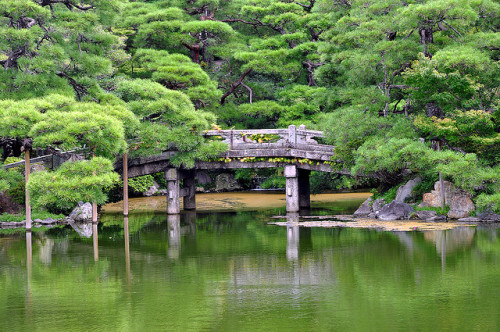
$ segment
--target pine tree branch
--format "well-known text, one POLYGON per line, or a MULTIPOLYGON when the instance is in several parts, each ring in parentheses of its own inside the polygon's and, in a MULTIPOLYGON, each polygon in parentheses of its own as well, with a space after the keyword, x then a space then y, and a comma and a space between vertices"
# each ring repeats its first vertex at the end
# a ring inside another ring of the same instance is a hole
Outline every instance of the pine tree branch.
POLYGON ((87 91, 84 86, 78 83, 71 77, 66 73, 62 71, 57 71, 56 75, 63 78, 66 78, 72 87, 77 95, 77 99, 81 102, 82 97, 86 95, 87 95, 87 91))
POLYGON ((242 86, 249 91, 249 103, 252 104, 253 98, 253 90, 248 86, 242 82, 241 85, 242 86))
POLYGON ((221 97, 220 103, 222 106, 225 102, 225 99, 232 93, 241 85, 243 80, 252 70, 252 68, 249 68, 249 69, 245 71, 241 77, 234 83, 233 83, 228 91, 221 97))

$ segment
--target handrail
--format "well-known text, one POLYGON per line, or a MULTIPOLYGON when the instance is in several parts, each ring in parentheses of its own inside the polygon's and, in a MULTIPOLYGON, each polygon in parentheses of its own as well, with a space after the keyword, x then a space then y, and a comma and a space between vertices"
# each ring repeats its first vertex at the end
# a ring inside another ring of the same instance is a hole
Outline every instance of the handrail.
POLYGON ((275 143, 276 144, 286 145, 288 147, 296 147, 298 144, 303 145, 312 145, 316 146, 320 144, 313 138, 323 138, 323 132, 314 130, 306 130, 305 124, 298 127, 294 125, 290 125, 288 129, 260 129, 238 130, 207 130, 204 134, 205 137, 215 136, 219 136, 223 138, 224 142, 228 144, 231 149, 253 148, 248 145, 253 144, 261 146, 267 145, 275 143), (251 137, 255 135, 276 135, 280 137, 271 142, 269 141, 263 142, 261 138, 256 139, 251 137))

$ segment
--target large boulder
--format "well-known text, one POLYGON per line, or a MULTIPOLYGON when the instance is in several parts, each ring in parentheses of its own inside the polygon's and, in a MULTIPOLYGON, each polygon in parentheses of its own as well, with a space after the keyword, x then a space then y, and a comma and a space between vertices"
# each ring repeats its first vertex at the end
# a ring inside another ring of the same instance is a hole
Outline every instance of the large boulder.
POLYGON ((404 202, 409 199, 413 197, 412 190, 423 180, 419 177, 414 178, 416 179, 409 180, 406 184, 399 187, 396 194, 395 201, 402 202, 404 202))
POLYGON ((479 213, 476 215, 479 220, 480 218, 480 221, 493 222, 500 222, 500 215, 495 213, 491 211, 482 211, 484 212, 479 213))
POLYGON ((396 201, 392 201, 391 203, 384 205, 378 214, 378 219, 385 221, 396 220, 400 220, 409 219, 410 214, 414 212, 414 208, 410 205, 406 203, 396 201))
MULTIPOLYGON (((425 193, 423 196, 423 200, 422 205, 426 206, 435 207, 441 207, 441 186, 439 181, 437 181, 434 186, 434 190, 429 193, 425 193)), ((444 193, 445 201, 448 201, 453 194, 454 188, 451 183, 447 181, 443 181, 444 186, 444 193)))
POLYGON ((450 209, 447 215, 450 218, 456 219, 468 217, 471 211, 475 210, 475 207, 468 193, 462 190, 456 190, 453 195, 445 202, 449 205, 450 209))
POLYGON ((91 221, 92 219, 92 204, 88 202, 84 203, 80 201, 78 204, 68 217, 73 220, 78 222, 82 222, 91 221))
POLYGON ((383 206, 386 204, 385 200, 382 198, 378 198, 380 199, 376 199, 371 206, 371 211, 372 211, 369 215, 368 213, 368 218, 377 218, 378 215, 383 206))
POLYGON ((212 180, 208 173, 204 171, 197 171, 196 174, 196 178, 198 183, 200 184, 204 184, 211 183, 212 181, 212 180))
POLYGON ((219 174, 216 178, 216 191, 230 191, 243 189, 241 187, 236 180, 233 174, 227 173, 222 173, 224 174, 219 174))
MULTIPOLYGON (((475 207, 469 195, 466 191, 455 188, 449 181, 444 181, 443 189, 445 201, 445 204, 448 205, 450 209, 447 215, 450 218, 456 219, 468 217, 471 211, 475 210, 475 207)), ((441 186, 439 181, 437 181, 434 186, 434 190, 423 195, 423 203, 422 205, 434 207, 441 207, 441 186)))
POLYGON ((372 208, 371 204, 372 198, 370 197, 366 199, 354 213, 354 217, 367 217, 371 212, 372 214, 372 208))
POLYGON ((375 214, 378 214, 382 208, 386 203, 384 199, 382 198, 375 200, 372 205, 372 209, 375 214))
POLYGON ((158 185, 152 185, 154 186, 150 186, 143 194, 143 196, 148 197, 150 197, 156 194, 159 190, 160 189, 156 186, 158 185))

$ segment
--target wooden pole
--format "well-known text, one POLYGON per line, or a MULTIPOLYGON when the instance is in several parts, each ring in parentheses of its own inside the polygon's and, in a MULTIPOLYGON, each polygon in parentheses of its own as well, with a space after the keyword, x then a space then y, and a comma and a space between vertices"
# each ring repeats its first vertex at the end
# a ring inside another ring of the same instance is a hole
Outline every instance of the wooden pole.
POLYGON ((128 216, 129 209, 128 194, 128 154, 124 152, 123 159, 123 214, 124 216, 128 216))
POLYGON ((28 184, 30 173, 30 149, 25 149, 25 199, 26 221, 26 230, 31 230, 32 223, 31 216, 31 212, 30 197, 28 188, 28 184))
MULTIPOLYGON (((97 223, 97 205, 96 201, 93 201, 92 204, 92 221, 93 223, 97 223)), ((92 153, 92 158, 96 157, 95 156, 95 152, 92 153)), ((93 172, 94 176, 95 176, 95 171, 94 174, 93 172)))
MULTIPOLYGON (((445 192, 444 183, 441 171, 439 171, 440 192, 441 204, 441 208, 444 209, 445 207, 445 192)), ((438 151, 441 151, 440 142, 441 141, 437 141, 437 147, 438 151)))

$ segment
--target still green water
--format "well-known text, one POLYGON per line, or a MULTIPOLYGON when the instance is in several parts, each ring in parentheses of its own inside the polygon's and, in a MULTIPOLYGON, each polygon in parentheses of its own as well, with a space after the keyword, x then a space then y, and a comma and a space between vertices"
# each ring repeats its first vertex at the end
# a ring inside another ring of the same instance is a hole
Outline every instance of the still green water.
MULTIPOLYGON (((500 330, 500 242, 498 229, 494 227, 462 228, 445 231, 395 233, 356 229, 297 229, 268 225, 269 217, 284 212, 280 209, 242 212, 183 214, 179 219, 160 214, 144 213, 132 215, 126 220, 115 214, 104 215, 99 226, 84 228, 78 233, 69 227, 52 229, 27 235, 22 233, 0 235, 0 331, 496 331, 500 330)), ((359 204, 359 200, 323 206, 312 213, 350 212, 359 204)))

